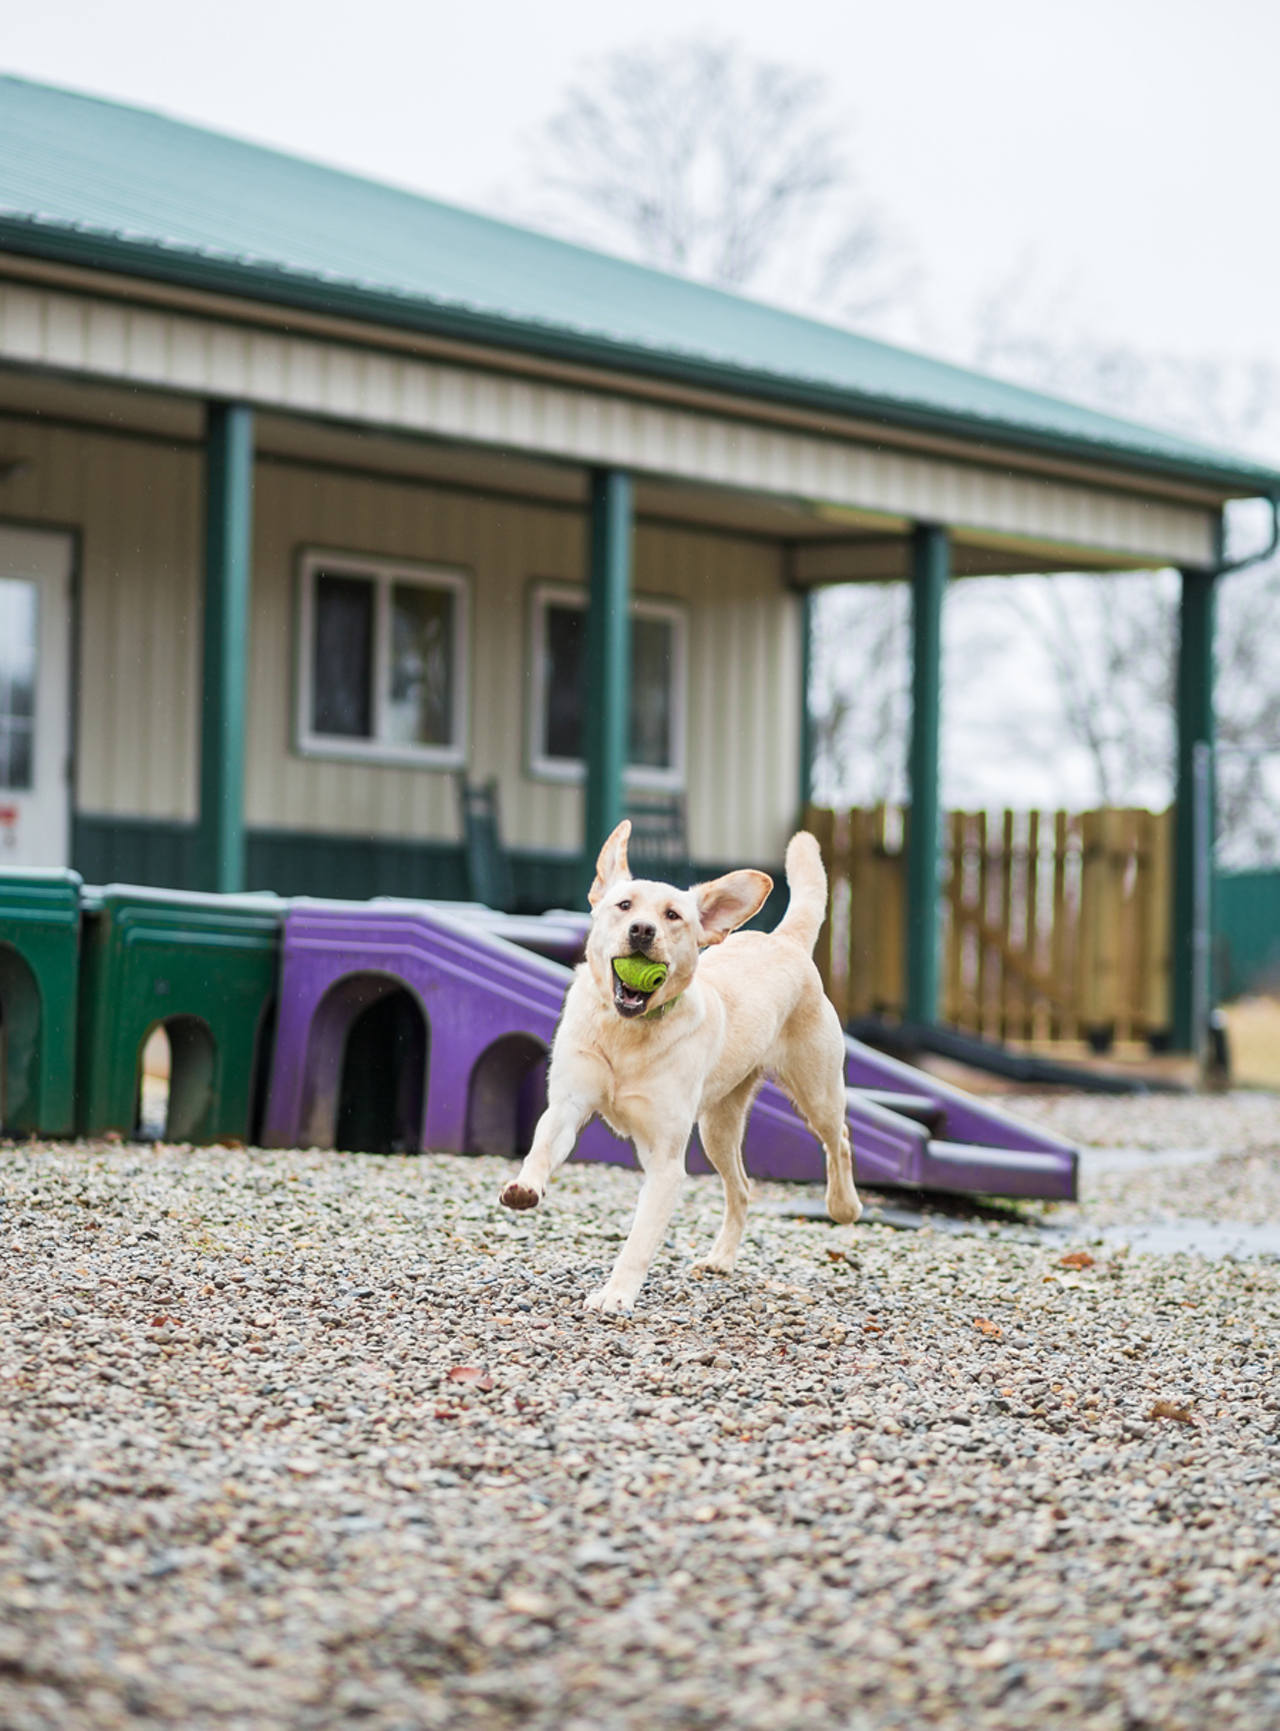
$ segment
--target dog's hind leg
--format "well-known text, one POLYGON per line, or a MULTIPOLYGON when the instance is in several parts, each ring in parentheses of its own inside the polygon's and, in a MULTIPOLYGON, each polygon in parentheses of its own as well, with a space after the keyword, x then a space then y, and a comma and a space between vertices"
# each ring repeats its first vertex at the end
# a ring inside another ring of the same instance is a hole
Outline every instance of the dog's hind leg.
POLYGON ((854 1184, 852 1151, 847 1121, 847 1100, 844 1077, 844 1041, 833 1007, 824 1000, 818 1016, 807 1020, 807 1026, 801 1030, 787 1029, 786 1047, 774 1069, 778 1081, 791 1098, 824 1148, 827 1178, 826 1203, 828 1214, 837 1223, 850 1224, 857 1221, 863 1211, 854 1184))
POLYGON ((694 1271, 729 1273, 735 1268, 747 1216, 749 1185, 742 1157, 742 1144, 749 1110, 763 1078, 757 1072, 701 1116, 698 1127, 703 1149, 709 1161, 721 1177, 724 1187, 724 1215, 720 1229, 708 1255, 694 1264, 694 1271))

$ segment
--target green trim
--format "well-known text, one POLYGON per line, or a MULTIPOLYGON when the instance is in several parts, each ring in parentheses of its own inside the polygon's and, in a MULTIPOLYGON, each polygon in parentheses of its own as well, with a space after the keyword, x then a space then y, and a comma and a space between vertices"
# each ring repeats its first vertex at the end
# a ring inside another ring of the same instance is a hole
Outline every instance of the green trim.
MULTIPOLYGON (((1214 645, 1216 602, 1216 574, 1211 571, 1184 570, 1182 576, 1176 686, 1176 767, 1173 884, 1173 925, 1171 955, 1173 1016, 1172 1049, 1185 1053, 1196 1049, 1194 990, 1195 968, 1195 831, 1193 754, 1196 742, 1214 743, 1214 645)), ((1210 812, 1214 810, 1212 762, 1210 758, 1210 812)))
POLYGON ((801 814, 812 801, 816 747, 816 731, 811 706, 811 693, 813 654, 813 635, 815 627, 816 597, 813 589, 806 589, 801 598, 801 656, 800 679, 801 697, 799 783, 801 814))
POLYGON ((631 480, 625 472, 611 469, 592 472, 590 495, 590 574, 583 670, 583 740, 585 760, 583 871, 587 886, 592 882, 599 848, 625 816, 625 784, 630 728, 632 546, 633 534, 631 480))
POLYGON ((912 713, 909 757, 910 809, 907 843, 906 932, 906 1019, 926 1025, 937 1020, 940 976, 940 899, 941 817, 939 780, 942 614, 949 573, 949 538, 944 528, 922 524, 914 531, 912 545, 912 713))
POLYGON ((254 411, 240 404, 213 403, 208 410, 206 501, 206 540, 199 835, 198 846, 201 887, 224 893, 239 892, 245 885, 244 796, 245 727, 253 502, 254 411))

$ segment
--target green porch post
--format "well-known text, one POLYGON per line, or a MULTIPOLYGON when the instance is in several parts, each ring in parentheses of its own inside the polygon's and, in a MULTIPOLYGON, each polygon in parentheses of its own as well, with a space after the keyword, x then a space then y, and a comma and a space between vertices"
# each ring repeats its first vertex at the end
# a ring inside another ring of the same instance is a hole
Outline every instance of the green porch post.
POLYGON ((239 404, 213 403, 208 408, 206 500, 206 553, 198 854, 200 887, 232 893, 244 887, 244 788, 245 720, 254 446, 253 410, 239 404))
POLYGON ((1173 876, 1172 989, 1172 1049, 1182 1052, 1199 1051, 1204 1032, 1196 1020, 1210 1006, 1203 1001, 1210 993, 1209 909, 1202 904, 1212 896, 1212 872, 1207 883, 1197 884, 1197 851, 1206 850, 1211 868, 1213 795, 1214 689, 1214 641, 1217 574, 1211 570, 1184 570, 1182 574, 1176 693, 1176 773, 1173 876), (1197 744, 1209 749, 1201 752, 1199 803, 1197 799, 1197 744), (1200 836, 1200 824, 1207 820, 1210 833, 1200 836))
POLYGON ((590 884, 600 846, 625 815, 625 774, 629 752, 631 656, 632 485, 628 473, 608 468, 592 472, 590 492, 590 582, 585 645, 583 692, 583 742, 586 771, 584 830, 584 867, 590 884))
POLYGON ((799 787, 802 822, 805 809, 813 799, 815 747, 815 732, 811 707, 811 691, 815 602, 815 591, 806 588, 801 598, 801 694, 799 787))
POLYGON ((945 527, 918 524, 912 541, 912 713, 908 772, 910 811, 907 839, 905 1016, 910 1022, 931 1023, 937 1021, 940 977, 940 842, 939 757, 942 613, 949 572, 949 538, 945 527))

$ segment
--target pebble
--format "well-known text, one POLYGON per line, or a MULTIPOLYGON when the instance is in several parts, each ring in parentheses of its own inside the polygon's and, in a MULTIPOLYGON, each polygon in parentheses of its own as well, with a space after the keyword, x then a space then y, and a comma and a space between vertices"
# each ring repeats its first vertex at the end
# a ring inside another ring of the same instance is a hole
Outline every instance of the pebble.
POLYGON ((692 1179, 633 1317, 604 1320, 580 1308, 614 1256, 636 1193, 635 1173, 570 1165, 534 1215, 505 1217, 493 1202, 509 1167, 497 1160, 92 1144, 0 1144, 0 1723, 8 1731, 275 1731, 742 1727, 749 1731, 1076 1726, 1267 1731, 1280 1721, 1280 1388, 1275 1359, 1280 1270, 1274 1262, 1149 1255, 1099 1241, 1115 1222, 1180 1217, 1280 1220, 1280 1107, 1269 1097, 1101 1100, 1018 1097, 1009 1108, 1100 1147, 1215 1149, 1203 1162, 1098 1171, 1078 1205, 951 1210, 915 1230, 840 1228, 786 1214, 796 1190, 759 1184, 740 1270, 724 1280, 690 1272, 719 1215, 717 1181, 692 1179))

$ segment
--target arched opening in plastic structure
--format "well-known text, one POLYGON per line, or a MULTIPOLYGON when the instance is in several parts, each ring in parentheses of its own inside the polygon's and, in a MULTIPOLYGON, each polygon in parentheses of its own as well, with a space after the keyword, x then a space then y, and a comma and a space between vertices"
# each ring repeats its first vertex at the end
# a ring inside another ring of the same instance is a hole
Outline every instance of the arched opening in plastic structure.
POLYGON ((196 1143, 209 1139, 216 1082, 217 1048, 210 1026, 199 1017, 179 1014, 153 1026, 140 1046, 134 1127, 139 1138, 196 1143))
POLYGON ((366 1152, 417 1152, 421 1149, 429 1039, 428 1020, 417 996, 396 976, 371 972, 348 975, 332 984, 321 1000, 310 1025, 304 1074, 300 1137, 303 1145, 366 1152))
POLYGON ((271 1077, 271 1069, 278 1015, 278 1003, 274 996, 265 1002, 261 1010, 255 1034, 253 1066, 251 1077, 248 1134, 250 1146, 260 1146, 265 1123, 271 1077))
POLYGON ((427 1045, 425 1017, 411 993, 403 985, 389 991, 354 1017, 347 1035, 339 1091, 335 1144, 338 1149, 374 1153, 412 1153, 420 1151, 427 1045))
POLYGON ((548 1053, 545 1044, 526 1034, 509 1034, 492 1043, 481 1055, 472 1071, 468 1089, 467 1150, 474 1153, 516 1157, 528 1152, 539 1115, 545 1108, 548 1053))
POLYGON ((6 1132, 36 1131, 39 1117, 39 1049, 41 1014, 40 991, 33 971, 18 951, 11 945, 0 943, 0 1124, 6 1132))

